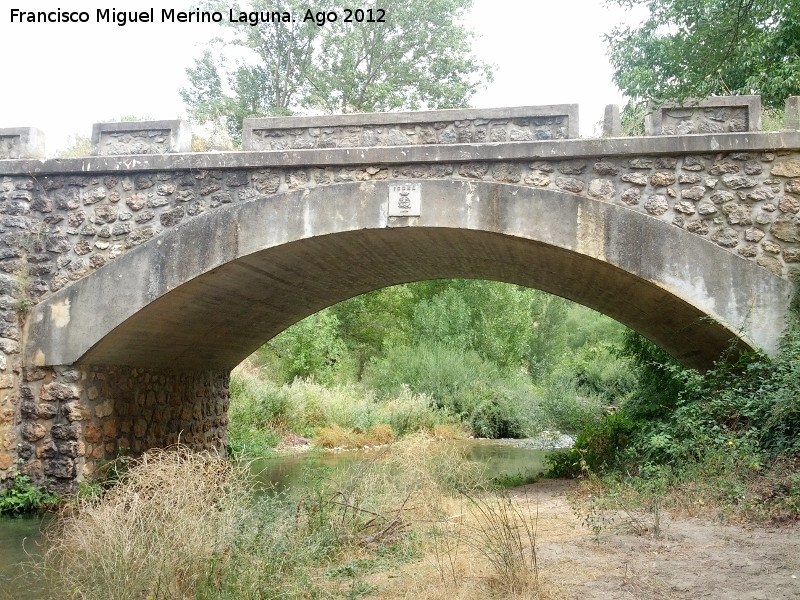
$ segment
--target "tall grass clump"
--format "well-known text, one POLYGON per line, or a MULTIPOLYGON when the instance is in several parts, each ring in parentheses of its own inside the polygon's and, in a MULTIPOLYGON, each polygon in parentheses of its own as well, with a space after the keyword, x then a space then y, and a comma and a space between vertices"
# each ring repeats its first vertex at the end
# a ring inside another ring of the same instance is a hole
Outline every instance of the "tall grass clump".
POLYGON ((537 597, 539 589, 539 571, 536 552, 537 512, 532 512, 506 493, 474 495, 465 494, 474 525, 466 527, 464 537, 467 544, 480 555, 484 557, 492 567, 493 577, 490 583, 492 588, 510 594, 520 595, 524 597, 537 597))
POLYGON ((345 535, 354 536, 362 543, 373 544, 397 541, 399 535, 414 523, 427 523, 443 517, 443 499, 457 495, 462 490, 472 490, 484 484, 485 475, 481 466, 466 460, 461 449, 451 444, 440 444, 423 435, 409 435, 369 460, 331 475, 324 484, 325 493, 332 501, 345 535))
POLYGON ((245 480, 233 465, 220 458, 175 449, 148 452, 132 464, 121 482, 99 497, 81 499, 64 509, 45 535, 43 568, 54 589, 63 591, 65 597, 88 599, 127 600, 135 598, 159 599, 196 597, 208 582, 209 572, 230 569, 230 545, 245 509, 245 480))
POLYGON ((81 500, 64 510, 45 534, 43 558, 38 569, 64 598, 122 600, 233 599, 303 598, 315 591, 314 571, 342 549, 340 533, 326 511, 317 510, 319 503, 300 504, 283 496, 256 493, 247 466, 237 466, 219 457, 180 448, 150 451, 131 464, 123 479, 101 496, 81 500))

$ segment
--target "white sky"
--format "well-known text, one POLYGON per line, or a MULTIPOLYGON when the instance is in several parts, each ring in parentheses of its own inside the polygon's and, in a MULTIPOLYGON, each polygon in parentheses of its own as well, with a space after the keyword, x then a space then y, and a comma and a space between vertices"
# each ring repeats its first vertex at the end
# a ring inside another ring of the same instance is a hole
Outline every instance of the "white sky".
MULTIPOLYGON (((186 111, 177 90, 186 83, 185 70, 202 51, 204 45, 219 31, 215 25, 159 23, 160 9, 190 10, 194 5, 186 0, 130 0, 115 5, 98 0, 12 0, 0 8, 0 127, 37 127, 46 133, 48 156, 65 146, 70 135, 91 135, 92 123, 133 115, 159 119, 186 117, 186 111), (90 23, 10 23, 10 10, 86 10, 92 15, 90 23), (112 6, 121 11, 155 9, 156 23, 118 25, 95 22, 95 10, 112 6)), ((604 7, 602 0, 477 0, 467 22, 480 36, 473 49, 480 58, 496 65, 495 81, 472 100, 475 107, 488 107, 579 103, 581 136, 592 136, 606 104, 625 102, 611 81, 611 69, 607 61, 602 36, 622 20, 635 21, 635 15, 616 7, 604 7)))

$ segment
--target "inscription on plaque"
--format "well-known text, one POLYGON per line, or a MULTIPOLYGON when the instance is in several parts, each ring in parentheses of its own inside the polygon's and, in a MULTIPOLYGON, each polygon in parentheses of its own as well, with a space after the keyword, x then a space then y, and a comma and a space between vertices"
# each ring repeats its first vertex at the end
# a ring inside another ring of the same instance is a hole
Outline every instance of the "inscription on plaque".
POLYGON ((419 216, 421 203, 421 183, 400 183, 400 184, 389 184, 389 205, 388 216, 419 216))

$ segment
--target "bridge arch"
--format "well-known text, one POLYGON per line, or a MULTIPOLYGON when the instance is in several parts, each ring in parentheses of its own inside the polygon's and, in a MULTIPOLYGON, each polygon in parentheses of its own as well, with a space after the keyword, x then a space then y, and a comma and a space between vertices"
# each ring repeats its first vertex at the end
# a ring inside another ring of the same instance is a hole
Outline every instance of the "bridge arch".
POLYGON ((27 365, 115 365, 131 367, 227 371, 265 341, 302 318, 336 302, 381 287, 420 279, 483 278, 519 284, 563 296, 606 314, 650 338, 686 365, 707 368, 735 338, 742 346, 776 350, 775 331, 782 330, 791 291, 791 283, 687 231, 625 207, 559 191, 489 181, 422 180, 420 216, 394 217, 388 216, 388 181, 347 182, 287 192, 220 208, 173 227, 36 305, 27 321, 24 351, 27 365))

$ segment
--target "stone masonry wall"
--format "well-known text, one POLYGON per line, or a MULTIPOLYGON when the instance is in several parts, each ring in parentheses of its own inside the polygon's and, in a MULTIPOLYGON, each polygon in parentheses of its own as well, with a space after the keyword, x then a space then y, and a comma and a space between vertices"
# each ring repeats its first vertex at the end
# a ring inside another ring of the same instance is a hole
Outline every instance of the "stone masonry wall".
POLYGON ((61 492, 73 491, 78 479, 91 475, 106 462, 121 454, 181 443, 198 450, 224 452, 226 443, 227 412, 229 404, 228 373, 206 372, 200 373, 120 367, 56 367, 27 370, 24 374, 18 413, 21 438, 17 447, 17 469, 31 476, 36 482, 61 492))
POLYGON ((136 155, 161 154, 190 151, 191 145, 191 131, 188 122, 180 120, 169 120, 165 121, 146 121, 99 123, 94 125, 92 135, 92 155, 136 155))
POLYGON ((180 374, 178 378, 139 370, 37 370, 26 373, 20 388, 20 330, 25 308, 175 225, 230 203, 247 201, 287 191, 349 181, 429 179, 485 180, 577 194, 647 214, 687 230, 756 263, 778 276, 796 278, 800 272, 800 151, 596 159, 280 169, 211 170, 110 175, 61 175, 4 177, 0 187, 0 478, 9 478, 19 462, 30 473, 42 472, 53 487, 68 487, 69 476, 91 473, 97 463, 128 447, 133 451, 178 440, 200 447, 223 448, 228 393, 224 374, 180 374))
POLYGON ((662 120, 662 133, 668 135, 676 135, 731 132, 739 132, 748 131, 750 127, 748 117, 747 107, 713 108, 706 108, 701 111, 695 111, 690 108, 676 108, 664 109, 662 120))
POLYGON ((243 150, 271 150, 423 145, 444 145, 462 143, 500 143, 526 141, 566 139, 578 137, 578 105, 558 105, 487 109, 455 109, 398 113, 367 113, 330 116, 280 117, 245 119, 243 125, 243 150))
MULTIPOLYGON (((649 103, 645 122, 645 128, 649 135, 671 135, 708 134, 753 131, 761 131, 761 101, 758 95, 739 95, 707 98, 699 101, 688 99, 682 104, 669 103, 657 104, 649 103)), ((791 111, 791 104, 787 101, 787 116, 791 111)))

